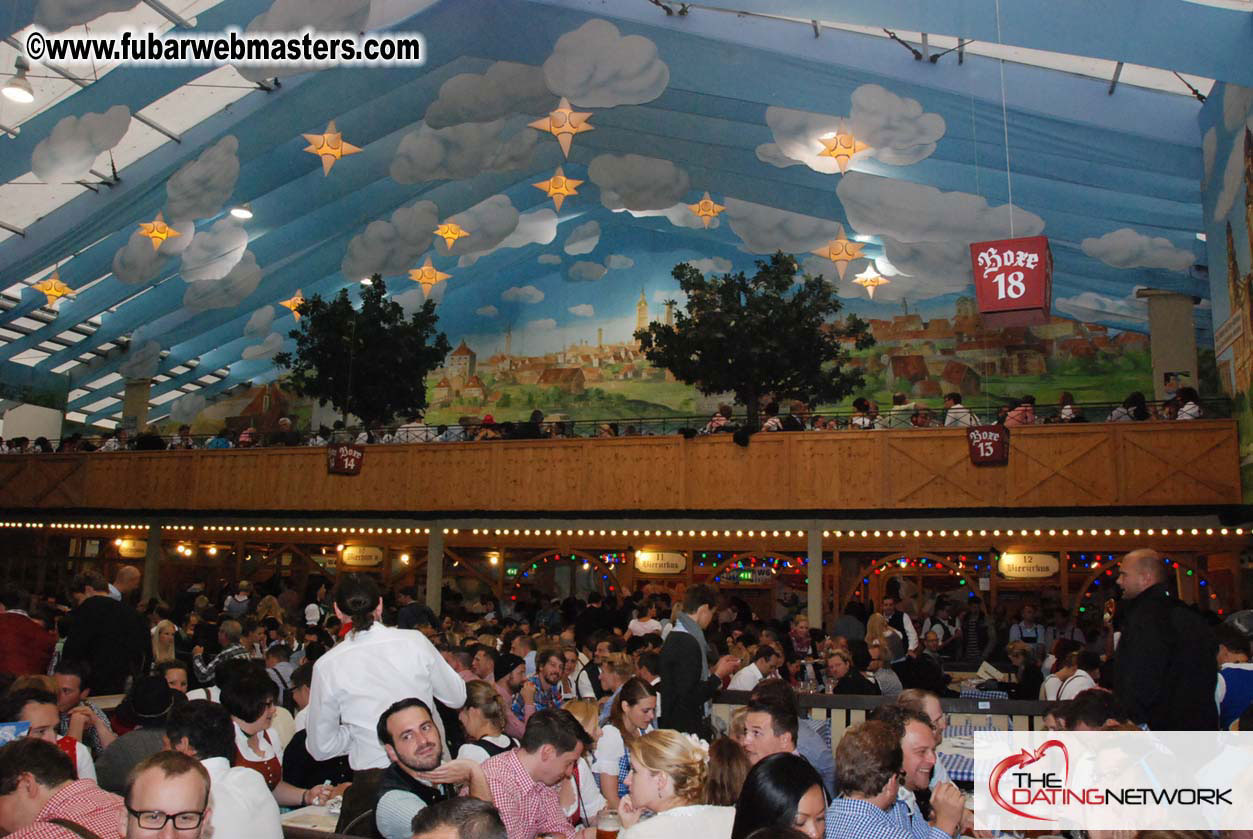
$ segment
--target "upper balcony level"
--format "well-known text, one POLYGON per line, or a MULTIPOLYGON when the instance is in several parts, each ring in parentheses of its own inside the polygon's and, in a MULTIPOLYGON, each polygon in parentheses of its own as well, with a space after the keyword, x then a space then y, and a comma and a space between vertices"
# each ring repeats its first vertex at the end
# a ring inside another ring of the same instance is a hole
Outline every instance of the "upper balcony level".
POLYGON ((0 456, 0 510, 11 512, 242 515, 337 515, 480 516, 484 514, 759 514, 765 516, 850 513, 872 517, 969 511, 1023 515, 1081 509, 1097 515, 1157 511, 1210 514, 1242 504, 1236 421, 1218 419, 1198 421, 1045 425, 1012 429, 1007 465, 972 466, 966 433, 958 428, 756 434, 745 448, 724 434, 686 439, 678 435, 605 439, 568 439, 368 446, 359 476, 328 475, 326 449, 312 447, 0 456))

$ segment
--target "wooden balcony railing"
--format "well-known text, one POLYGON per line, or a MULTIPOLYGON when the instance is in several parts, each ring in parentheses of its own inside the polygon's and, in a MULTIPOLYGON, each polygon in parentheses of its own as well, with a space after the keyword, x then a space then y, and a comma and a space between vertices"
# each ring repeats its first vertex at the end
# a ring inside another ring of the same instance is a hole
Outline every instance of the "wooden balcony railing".
POLYGON ((1242 503, 1236 422, 1231 420, 1053 425, 1012 429, 1008 466, 972 466, 966 436, 958 429, 758 434, 743 448, 724 435, 686 440, 679 436, 369 446, 360 476, 328 475, 324 448, 294 448, 0 456, 0 509, 11 511, 63 511, 275 513, 385 513, 468 515, 479 512, 544 513, 755 511, 766 513, 815 511, 1088 508, 1096 509, 1201 508, 1242 503))

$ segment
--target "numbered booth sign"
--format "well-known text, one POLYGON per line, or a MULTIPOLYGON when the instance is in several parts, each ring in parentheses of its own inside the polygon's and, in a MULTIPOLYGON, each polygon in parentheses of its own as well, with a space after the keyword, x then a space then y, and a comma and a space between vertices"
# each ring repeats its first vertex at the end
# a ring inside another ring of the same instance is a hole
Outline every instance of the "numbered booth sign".
POLYGON ((1009 449, 1008 441, 1009 433, 1007 429, 998 425, 971 426, 967 430, 971 463, 977 466, 1007 464, 1009 449))
POLYGON ((1037 236, 976 243, 970 245, 978 307, 986 327, 997 328, 1039 324, 1048 322, 1051 298, 1052 258, 1047 237, 1037 236))
POLYGON ((365 452, 362 446, 350 444, 333 444, 328 447, 327 453, 328 459, 328 474, 349 475, 358 475, 361 470, 365 452))

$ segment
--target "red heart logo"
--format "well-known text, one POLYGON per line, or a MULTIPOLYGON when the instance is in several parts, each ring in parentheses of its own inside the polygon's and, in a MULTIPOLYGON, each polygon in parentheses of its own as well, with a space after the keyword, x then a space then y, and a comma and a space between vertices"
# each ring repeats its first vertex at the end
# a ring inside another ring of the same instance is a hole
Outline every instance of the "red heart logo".
POLYGON ((1029 819, 1045 821, 1055 821, 1055 819, 1034 815, 1018 809, 1002 797, 999 790, 999 783, 1002 776, 1011 769, 1025 767, 1040 760, 1049 748, 1059 748, 1063 754, 1065 770, 1063 786, 1068 785, 1069 769, 1069 756, 1065 744, 1058 740, 1049 740, 1044 742, 1033 752, 1023 748, 1020 754, 1010 756, 997 763, 989 778, 989 787, 993 800, 1002 808, 1016 815, 1029 819))

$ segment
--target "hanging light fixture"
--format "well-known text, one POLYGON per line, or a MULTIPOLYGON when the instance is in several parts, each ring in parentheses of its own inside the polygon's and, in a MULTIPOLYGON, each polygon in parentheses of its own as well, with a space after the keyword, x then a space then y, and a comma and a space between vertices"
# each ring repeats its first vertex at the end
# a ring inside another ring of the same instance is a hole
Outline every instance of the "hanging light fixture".
POLYGON ((15 65, 15 75, 6 82, 3 88, 3 93, 5 97, 12 101, 23 104, 31 104, 34 100, 34 91, 27 77, 27 72, 29 68, 29 63, 23 55, 17 55, 15 65))

